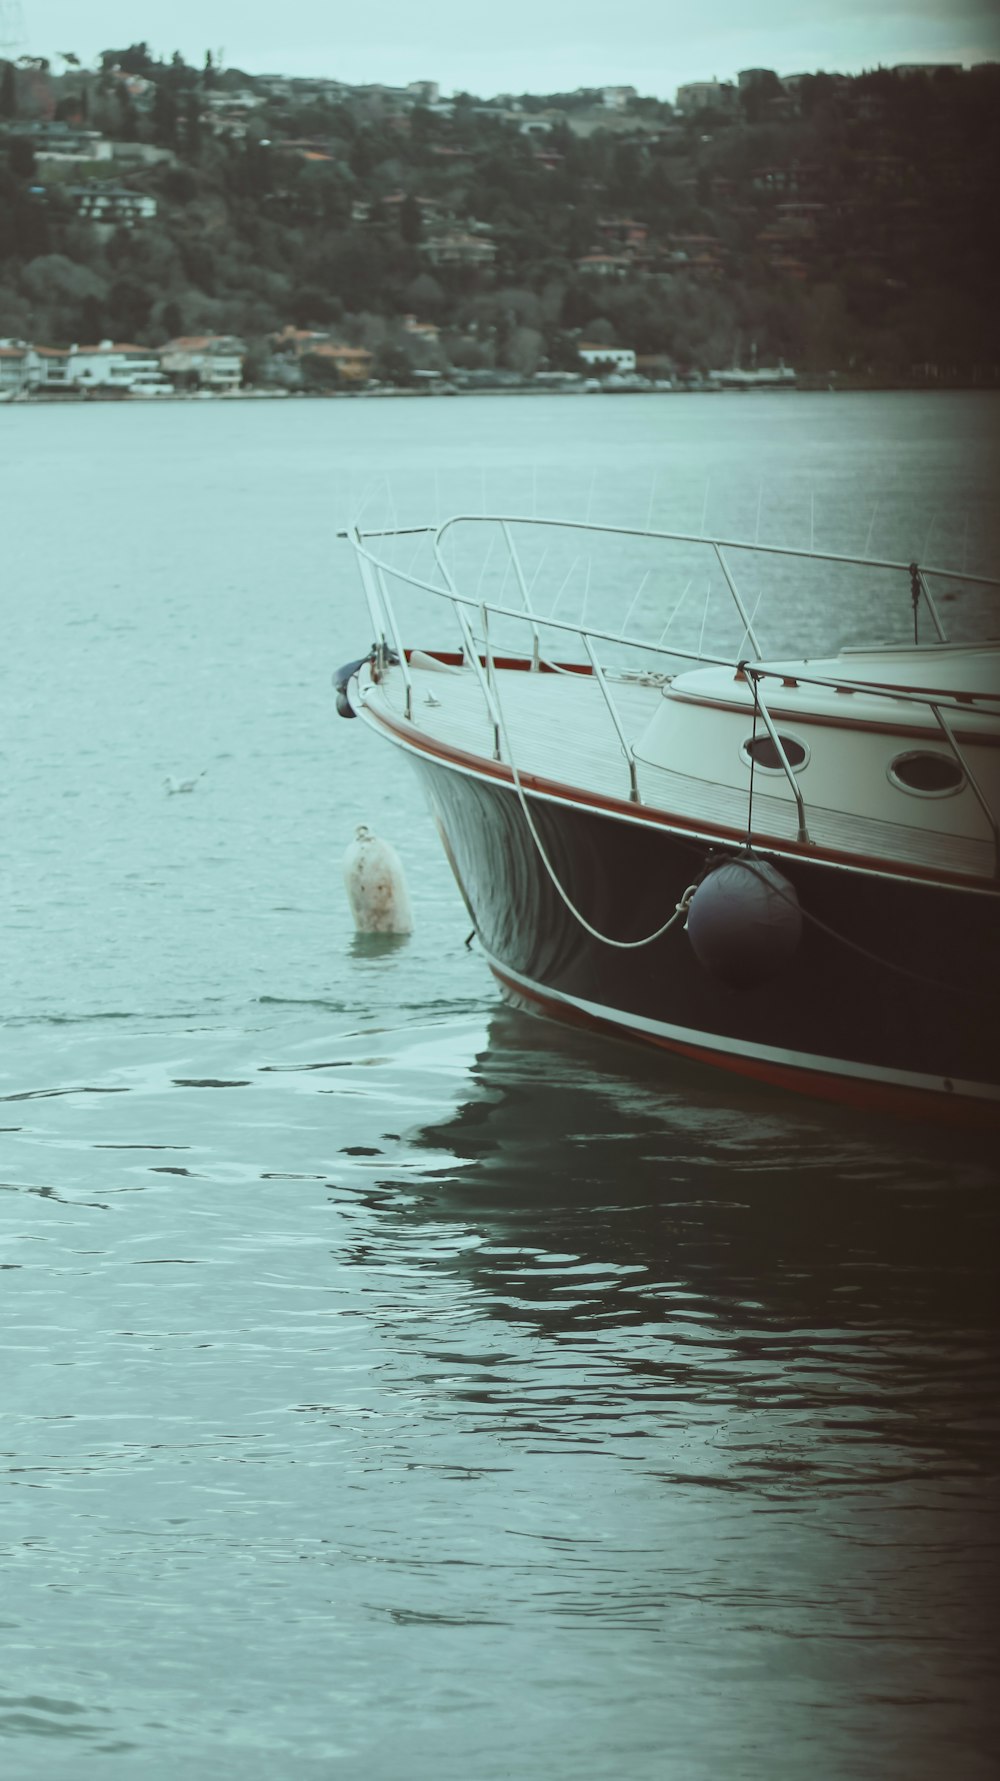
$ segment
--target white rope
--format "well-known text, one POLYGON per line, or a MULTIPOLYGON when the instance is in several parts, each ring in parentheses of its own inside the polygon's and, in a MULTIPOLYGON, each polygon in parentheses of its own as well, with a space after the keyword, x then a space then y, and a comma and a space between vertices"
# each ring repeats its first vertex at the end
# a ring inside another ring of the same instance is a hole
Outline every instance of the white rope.
POLYGON ((487 637, 484 641, 498 722, 521 810, 540 859, 555 889, 571 915, 592 938, 612 948, 623 950, 636 950, 653 943, 669 931, 686 913, 697 886, 689 885, 667 920, 653 932, 639 939, 630 941, 616 939, 603 933, 591 924, 574 903, 560 881, 546 853, 527 802, 519 771, 514 760, 493 664, 492 653, 487 637))

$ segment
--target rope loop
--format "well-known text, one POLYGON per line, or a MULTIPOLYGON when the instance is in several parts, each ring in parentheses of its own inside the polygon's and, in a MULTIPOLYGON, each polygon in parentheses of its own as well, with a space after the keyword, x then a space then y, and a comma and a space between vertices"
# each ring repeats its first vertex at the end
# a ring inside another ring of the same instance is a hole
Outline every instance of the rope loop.
MULTIPOLYGON (((583 930, 599 942, 618 950, 638 950, 657 941, 686 916, 689 905, 697 886, 688 886, 668 919, 652 932, 636 940, 629 941, 617 939, 600 931, 580 911, 562 884, 546 852, 527 801, 519 770, 514 759, 499 691, 494 674, 492 678, 496 713, 506 755, 522 814, 541 862, 557 893, 567 909, 583 930)), ((489 660, 489 644, 487 640, 486 649, 489 660)))

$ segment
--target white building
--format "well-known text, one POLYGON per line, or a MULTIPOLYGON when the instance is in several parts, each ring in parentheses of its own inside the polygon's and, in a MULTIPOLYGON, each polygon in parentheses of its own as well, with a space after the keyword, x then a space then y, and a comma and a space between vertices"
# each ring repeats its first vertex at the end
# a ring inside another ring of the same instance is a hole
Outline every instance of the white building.
POLYGON ((37 148, 35 154, 36 166, 40 169, 74 165, 85 166, 95 162, 111 162, 113 150, 112 142, 95 132, 66 138, 64 142, 56 138, 50 146, 37 148))
POLYGON ((30 347, 27 366, 27 385, 28 389, 49 388, 66 388, 70 386, 69 372, 71 348, 30 347))
POLYGON ((176 158, 172 151, 149 143, 120 140, 116 140, 110 143, 112 158, 117 165, 125 173, 135 168, 173 162, 176 158))
POLYGON ((105 341, 95 346, 71 346, 67 348, 35 347, 13 342, 0 346, 0 366, 7 366, 6 371, 0 369, 0 387, 9 387, 15 393, 15 379, 24 390, 106 390, 110 392, 145 394, 168 393, 171 387, 162 374, 158 351, 149 348, 105 341))
POLYGON ((137 222, 152 219, 157 214, 157 201, 151 195, 101 182, 68 188, 80 218, 95 223, 133 228, 137 222))
POLYGON ((497 249, 495 243, 471 232, 456 229, 428 238, 422 245, 427 258, 433 265, 491 266, 496 259, 497 249))
POLYGON ((737 89, 732 83, 721 83, 713 78, 709 81, 688 83, 677 88, 675 101, 677 110, 685 116, 692 116, 703 110, 711 110, 723 113, 735 112, 738 100, 737 89))
POLYGON ((636 355, 634 350, 591 343, 581 342, 577 349, 579 358, 587 365, 594 366, 599 364, 612 367, 616 372, 636 372, 636 355))
POLYGON ((163 371, 168 377, 196 381, 201 387, 219 390, 236 389, 241 387, 246 346, 243 341, 231 336, 213 336, 176 337, 161 349, 160 362, 163 371))
POLYGON ((165 392, 170 387, 162 372, 159 352, 153 349, 104 341, 96 346, 74 346, 70 349, 67 382, 78 389, 106 388, 112 390, 128 390, 139 394, 165 392))
POLYGON ((0 400, 7 400, 23 391, 28 385, 28 376, 31 350, 25 343, 11 339, 2 339, 0 343, 0 400))

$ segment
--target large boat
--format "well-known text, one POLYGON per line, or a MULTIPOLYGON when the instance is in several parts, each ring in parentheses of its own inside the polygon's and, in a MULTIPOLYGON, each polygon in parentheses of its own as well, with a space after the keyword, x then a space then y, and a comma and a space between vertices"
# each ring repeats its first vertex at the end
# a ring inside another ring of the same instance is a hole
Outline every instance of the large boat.
POLYGON ((996 580, 919 565, 691 535, 500 516, 455 517, 438 526, 351 532, 374 637, 368 656, 337 672, 339 708, 400 749, 417 771, 480 944, 505 996, 524 1007, 649 1043, 780 1087, 862 1106, 975 1122, 1000 1121, 1000 645, 983 637, 998 615, 996 580), (681 643, 680 613, 695 584, 695 640, 681 643), (779 640, 766 654, 760 638, 762 606, 779 640), (819 635, 832 622, 842 637, 830 648, 819 635))

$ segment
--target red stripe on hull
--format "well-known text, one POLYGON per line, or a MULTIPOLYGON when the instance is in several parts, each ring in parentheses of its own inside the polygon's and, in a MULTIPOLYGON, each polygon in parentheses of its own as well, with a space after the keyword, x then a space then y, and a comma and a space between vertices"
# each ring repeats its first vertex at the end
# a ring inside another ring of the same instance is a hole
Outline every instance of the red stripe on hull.
POLYGON ((795 1093, 860 1109, 938 1123, 985 1129, 1000 1129, 1000 1106, 993 1103, 833 1074, 720 1051, 650 1033, 591 1014, 557 998, 514 982, 491 962, 490 968, 509 998, 520 1005, 538 1009, 566 1024, 577 1025, 621 1039, 636 1041, 682 1055, 694 1061, 795 1093))
MULTIPOLYGON (((744 842, 746 831, 712 819, 700 820, 596 792, 588 791, 523 770, 518 774, 523 790, 604 815, 626 817, 631 823, 686 834, 709 841, 744 842)), ((995 891, 995 880, 861 853, 852 853, 827 845, 823 847, 761 832, 755 839, 770 852, 790 858, 799 858, 916 882, 975 889, 987 893, 995 891)), ((424 733, 413 723, 362 703, 356 714, 393 740, 398 738, 415 753, 515 789, 514 775, 508 765, 481 757, 424 733)))

